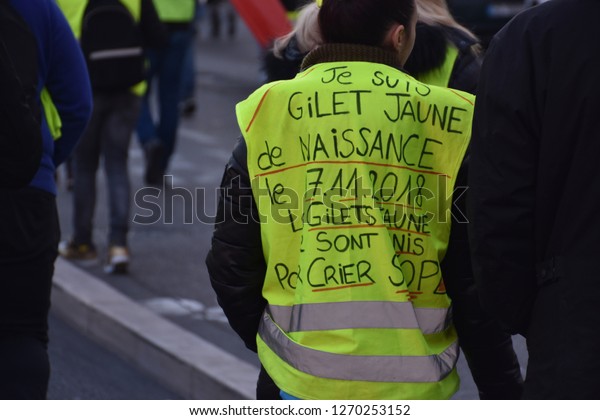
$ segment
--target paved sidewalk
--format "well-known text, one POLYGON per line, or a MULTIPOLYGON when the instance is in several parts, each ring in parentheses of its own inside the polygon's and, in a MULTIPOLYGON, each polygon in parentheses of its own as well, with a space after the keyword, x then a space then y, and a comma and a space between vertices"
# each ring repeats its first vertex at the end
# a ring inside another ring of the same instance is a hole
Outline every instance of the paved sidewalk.
POLYGON ((185 330, 145 308, 93 276, 59 257, 56 264, 52 296, 53 310, 88 336, 164 383, 186 399, 254 399, 258 368, 233 356, 205 340, 185 330))

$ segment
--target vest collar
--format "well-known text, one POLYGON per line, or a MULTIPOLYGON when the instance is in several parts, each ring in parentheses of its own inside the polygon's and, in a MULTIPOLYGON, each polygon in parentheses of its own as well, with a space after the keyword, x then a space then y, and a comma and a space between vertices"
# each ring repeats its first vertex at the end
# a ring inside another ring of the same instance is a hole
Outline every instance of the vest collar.
POLYGON ((387 65, 401 70, 402 66, 398 56, 392 52, 378 47, 354 44, 324 44, 311 51, 304 59, 301 66, 301 72, 316 64, 331 62, 354 61, 374 62, 387 65))

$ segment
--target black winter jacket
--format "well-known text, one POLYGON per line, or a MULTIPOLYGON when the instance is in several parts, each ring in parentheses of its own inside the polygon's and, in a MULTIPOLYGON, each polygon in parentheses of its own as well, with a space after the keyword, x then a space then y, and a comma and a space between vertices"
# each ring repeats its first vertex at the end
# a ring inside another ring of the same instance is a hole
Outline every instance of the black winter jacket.
POLYGON ((472 146, 470 184, 470 213, 475 277, 487 308, 493 311, 508 331, 526 335, 530 356, 524 397, 550 399, 585 398, 600 399, 600 294, 597 263, 600 252, 600 174, 599 170, 600 146, 600 53, 589 42, 600 37, 597 19, 600 14, 600 2, 596 0, 553 0, 526 11, 516 17, 493 40, 486 54, 477 95, 472 146))
MULTIPOLYGON (((226 168, 222 183, 212 247, 206 261, 212 285, 231 326, 242 338, 249 349, 256 351, 256 336, 260 319, 266 303, 262 295, 262 287, 266 271, 256 207, 252 195, 246 161, 246 145, 244 139, 240 139, 226 168)), ((519 365, 512 347, 510 336, 502 332, 495 320, 482 310, 472 279, 466 223, 454 223, 446 257, 441 264, 448 293, 453 301, 454 322, 459 335, 459 342, 465 354, 482 399, 511 399, 520 398, 522 381, 519 365)), ((455 220, 465 222, 464 197, 457 193, 453 213, 455 220)), ((459 174, 456 185, 458 192, 466 183, 466 174, 464 167, 459 174)))

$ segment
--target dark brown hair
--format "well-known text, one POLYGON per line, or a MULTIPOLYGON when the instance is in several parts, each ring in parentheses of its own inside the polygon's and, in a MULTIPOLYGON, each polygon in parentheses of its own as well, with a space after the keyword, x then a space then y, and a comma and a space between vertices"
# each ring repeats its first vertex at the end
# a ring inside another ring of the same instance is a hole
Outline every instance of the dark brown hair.
POLYGON ((393 24, 398 23, 407 26, 415 11, 415 0, 323 0, 319 16, 319 23, 324 43, 348 43, 381 46, 389 29, 393 24))

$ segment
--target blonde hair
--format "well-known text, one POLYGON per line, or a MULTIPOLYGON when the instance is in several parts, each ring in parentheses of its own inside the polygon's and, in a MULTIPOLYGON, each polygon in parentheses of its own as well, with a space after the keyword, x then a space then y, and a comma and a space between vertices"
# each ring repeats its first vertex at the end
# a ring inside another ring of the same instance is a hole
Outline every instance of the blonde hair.
POLYGON ((440 25, 456 29, 467 34, 475 40, 478 40, 477 36, 468 29, 457 22, 451 14, 447 5, 446 0, 416 0, 416 6, 419 21, 431 26, 440 26, 440 25))
POLYGON ((319 8, 315 2, 311 2, 300 9, 293 30, 288 34, 275 40, 273 50, 274 55, 279 58, 282 58, 283 52, 291 40, 295 35, 298 47, 301 53, 306 53, 322 43, 322 39, 318 22, 318 16, 319 8))

